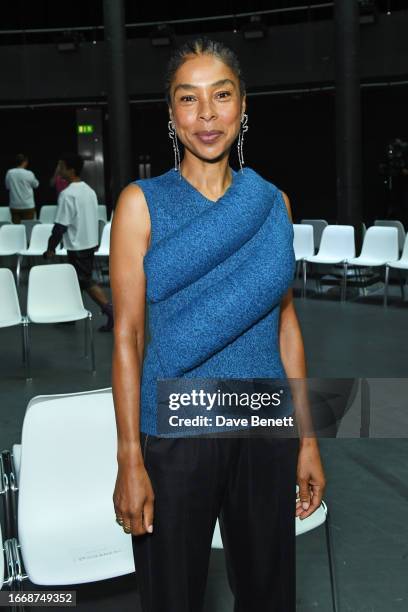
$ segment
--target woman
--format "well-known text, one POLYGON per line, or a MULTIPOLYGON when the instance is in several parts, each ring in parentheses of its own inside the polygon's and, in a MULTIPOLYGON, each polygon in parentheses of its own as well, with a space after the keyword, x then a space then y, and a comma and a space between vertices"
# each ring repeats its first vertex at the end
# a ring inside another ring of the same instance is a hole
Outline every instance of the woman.
POLYGON ((213 530, 218 515, 225 550, 228 576, 235 599, 235 611, 295 611, 294 533, 295 515, 305 519, 320 505, 325 483, 317 442, 313 437, 299 439, 253 438, 165 438, 157 435, 157 380, 163 378, 209 377, 240 378, 306 377, 303 343, 289 287, 294 269, 290 202, 285 194, 243 164, 242 146, 247 117, 245 87, 236 55, 222 44, 203 38, 190 41, 176 51, 169 63, 166 84, 170 135, 174 146, 175 168, 153 179, 141 179, 126 187, 119 197, 112 227, 110 269, 115 316, 113 364, 113 388, 118 438, 118 473, 113 499, 117 521, 132 538, 143 612, 196 612, 202 610, 213 530), (229 165, 229 155, 236 136, 241 169, 235 172, 229 165), (148 301, 151 339, 145 356, 145 297, 148 301), (296 471, 301 494, 295 508, 296 471), (184 146, 184 155, 180 164, 178 138, 184 146))

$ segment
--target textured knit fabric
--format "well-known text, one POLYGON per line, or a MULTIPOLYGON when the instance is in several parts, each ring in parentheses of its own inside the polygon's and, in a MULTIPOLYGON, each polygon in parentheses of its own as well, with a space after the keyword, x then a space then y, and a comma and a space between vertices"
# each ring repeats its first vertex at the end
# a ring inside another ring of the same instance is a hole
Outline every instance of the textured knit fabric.
POLYGON ((207 198, 173 168, 158 177, 134 181, 143 190, 151 218, 151 245, 144 258, 150 342, 147 347, 143 365, 141 388, 141 432, 157 435, 157 379, 185 377, 194 378, 286 378, 279 350, 279 326, 280 300, 291 285, 295 269, 295 257, 293 247, 293 228, 280 190, 249 167, 244 167, 243 172, 231 170, 234 179, 224 195, 215 202, 207 198))

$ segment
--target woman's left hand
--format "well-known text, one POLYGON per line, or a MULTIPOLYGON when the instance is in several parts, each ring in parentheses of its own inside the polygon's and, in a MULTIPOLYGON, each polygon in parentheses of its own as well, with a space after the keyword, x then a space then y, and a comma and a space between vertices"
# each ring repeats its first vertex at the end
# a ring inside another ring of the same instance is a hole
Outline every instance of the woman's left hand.
POLYGON ((299 486, 299 491, 296 497, 300 499, 296 503, 296 516, 303 519, 312 514, 319 506, 322 500, 323 494, 326 484, 325 476, 322 464, 317 440, 312 437, 300 442, 300 447, 298 455, 297 472, 297 482, 299 486))

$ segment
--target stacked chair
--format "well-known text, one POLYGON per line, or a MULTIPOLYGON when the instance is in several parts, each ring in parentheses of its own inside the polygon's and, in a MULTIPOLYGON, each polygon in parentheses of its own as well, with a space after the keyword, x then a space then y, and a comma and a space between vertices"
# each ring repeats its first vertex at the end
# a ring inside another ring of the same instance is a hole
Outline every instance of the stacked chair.
MULTIPOLYGON (((126 534, 116 521, 112 497, 117 473, 117 441, 112 388, 69 394, 36 396, 29 402, 24 418, 21 444, 14 444, 11 451, 3 451, 3 463, 9 466, 5 481, 14 483, 7 491, 7 530, 5 546, 10 553, 10 577, 4 586, 16 590, 23 590, 24 581, 28 579, 35 585, 57 586, 81 584, 109 579, 135 572, 131 534, 126 534), (44 487, 44 474, 48 476, 44 487)), ((337 612, 337 599, 327 503, 323 503, 312 515, 302 521, 296 518, 296 536, 325 524, 332 591, 333 610, 337 612)), ((217 522, 212 543, 213 548, 223 547, 217 522)))

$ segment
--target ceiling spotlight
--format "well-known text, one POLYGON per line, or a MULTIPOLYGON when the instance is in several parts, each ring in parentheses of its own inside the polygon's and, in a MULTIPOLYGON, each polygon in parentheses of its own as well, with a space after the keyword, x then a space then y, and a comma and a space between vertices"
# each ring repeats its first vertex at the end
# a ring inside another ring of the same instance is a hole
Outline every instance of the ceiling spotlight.
POLYGON ((244 39, 248 40, 261 39, 267 37, 267 27, 259 15, 252 15, 249 22, 242 27, 242 31, 244 39))
POLYGON ((160 24, 155 28, 151 34, 151 41, 153 46, 169 46, 173 44, 175 37, 174 32, 172 28, 166 24, 160 24))

